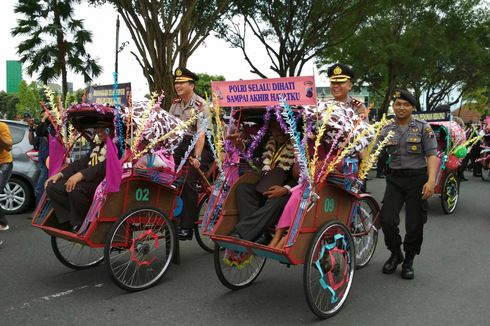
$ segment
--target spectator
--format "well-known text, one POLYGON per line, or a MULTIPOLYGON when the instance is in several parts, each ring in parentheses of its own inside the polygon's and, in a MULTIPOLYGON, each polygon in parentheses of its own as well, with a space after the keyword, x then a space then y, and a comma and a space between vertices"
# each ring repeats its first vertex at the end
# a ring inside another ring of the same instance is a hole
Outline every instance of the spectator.
POLYGON ((28 122, 29 126, 29 141, 32 146, 39 151, 38 156, 38 165, 40 172, 38 180, 35 187, 35 192, 36 204, 38 203, 44 191, 44 185, 48 177, 48 169, 46 165, 46 161, 49 154, 49 140, 48 138, 49 134, 54 135, 54 129, 49 121, 48 117, 48 113, 43 109, 41 111, 41 121, 37 126, 31 118, 28 122))
MULTIPOLYGON (((5 122, 0 122, 0 192, 3 193, 5 186, 9 179, 11 174, 13 165, 12 162, 13 161, 11 152, 12 146, 12 137, 8 126, 5 122)), ((0 231, 4 231, 9 229, 8 220, 6 219, 4 210, 0 206, 0 231)))

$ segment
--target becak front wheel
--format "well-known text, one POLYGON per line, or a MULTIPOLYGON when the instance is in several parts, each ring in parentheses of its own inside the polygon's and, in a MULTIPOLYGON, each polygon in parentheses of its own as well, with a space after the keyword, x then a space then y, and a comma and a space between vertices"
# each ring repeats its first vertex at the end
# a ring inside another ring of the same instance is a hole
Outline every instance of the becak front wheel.
POLYGON ((444 180, 442 189, 441 198, 441 205, 443 210, 445 214, 449 214, 453 213, 457 205, 459 197, 459 181, 454 173, 450 172, 446 176, 444 180))
POLYGON ((330 318, 340 310, 348 296, 353 280, 355 268, 355 248, 353 240, 349 230, 341 223, 337 221, 330 221, 321 227, 316 233, 311 243, 307 258, 304 267, 304 289, 308 305, 314 314, 323 319, 330 318))
POLYGON ((128 291, 137 291, 146 289, 156 284, 164 275, 168 269, 175 251, 176 241, 176 234, 172 223, 160 210, 153 208, 137 208, 126 213, 114 224, 107 240, 104 252, 108 271, 112 279, 117 286, 128 291))

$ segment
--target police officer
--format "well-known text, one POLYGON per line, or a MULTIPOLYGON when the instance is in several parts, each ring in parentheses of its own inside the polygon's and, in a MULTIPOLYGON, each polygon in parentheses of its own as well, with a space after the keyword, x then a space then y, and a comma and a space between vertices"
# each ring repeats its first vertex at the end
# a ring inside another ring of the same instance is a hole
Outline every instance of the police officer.
POLYGON ((383 273, 388 274, 394 273, 398 265, 402 263, 402 279, 414 279, 413 262, 415 255, 420 253, 423 236, 423 226, 427 220, 428 200, 434 192, 437 163, 437 145, 434 133, 427 122, 412 118, 412 113, 416 108, 417 100, 411 93, 405 90, 396 91, 393 97, 393 108, 396 116, 394 121, 382 130, 381 136, 382 140, 391 130, 394 134, 386 148, 389 166, 386 178, 387 183, 381 213, 382 228, 387 248, 391 251, 391 255, 383 267, 383 273), (405 203, 405 224, 406 234, 403 242, 404 256, 401 250, 402 241, 398 226, 400 221, 399 213, 405 203))
POLYGON ((349 93, 353 85, 351 80, 354 78, 354 74, 351 68, 344 64, 340 63, 336 63, 328 68, 327 72, 330 82, 330 91, 335 100, 336 101, 346 103, 363 119, 367 119, 367 109, 363 103, 351 97, 349 93))
MULTIPOLYGON (((189 171, 182 192, 182 198, 184 203, 183 210, 180 217, 180 224, 178 233, 181 240, 191 240, 192 238, 194 224, 198 217, 198 202, 199 186, 197 182, 199 177, 197 169, 206 170, 212 160, 212 153, 206 143, 205 134, 203 131, 197 141, 192 155, 189 159, 189 162, 192 167, 189 171)), ((189 70, 183 67, 179 67, 175 70, 174 77, 174 86, 177 96, 174 100, 168 112, 184 121, 189 120, 193 115, 193 113, 206 112, 207 105, 204 99, 203 99, 194 92, 195 84, 199 77, 189 70)), ((189 146, 194 135, 198 129, 198 123, 194 123, 186 132, 183 140, 174 151, 174 158, 177 166, 185 154, 189 146)))

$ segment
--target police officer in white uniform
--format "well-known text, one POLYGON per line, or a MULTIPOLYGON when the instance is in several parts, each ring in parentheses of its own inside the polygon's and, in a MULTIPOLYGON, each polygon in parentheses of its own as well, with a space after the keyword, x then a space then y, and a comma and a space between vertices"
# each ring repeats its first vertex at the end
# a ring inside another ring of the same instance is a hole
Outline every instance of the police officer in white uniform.
POLYGON ((382 228, 387 248, 391 251, 391 255, 383 267, 383 273, 388 274, 394 273, 398 265, 402 263, 402 279, 414 279, 413 261, 416 254, 420 254, 423 237, 423 227, 427 219, 428 204, 426 200, 433 195, 434 191, 437 166, 437 142, 433 131, 427 122, 415 119, 411 116, 417 105, 417 99, 409 92, 405 90, 395 91, 393 107, 396 116, 394 122, 382 129, 381 140, 390 131, 394 131, 394 136, 386 147, 389 168, 386 178, 387 183, 381 213, 382 228), (398 226, 400 222, 399 213, 404 203, 406 212, 405 221, 406 234, 403 242, 404 256, 401 250, 402 241, 398 226))

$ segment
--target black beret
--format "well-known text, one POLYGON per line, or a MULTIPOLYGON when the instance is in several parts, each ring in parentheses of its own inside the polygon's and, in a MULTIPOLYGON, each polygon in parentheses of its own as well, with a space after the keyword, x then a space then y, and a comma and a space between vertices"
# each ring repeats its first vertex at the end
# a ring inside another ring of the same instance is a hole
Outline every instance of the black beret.
POLYGON ((400 99, 407 101, 415 107, 417 106, 417 100, 409 91, 405 90, 397 90, 393 95, 393 100, 400 99))
POLYGON ((345 82, 354 78, 354 75, 352 69, 348 66, 344 64, 340 63, 336 63, 328 68, 327 73, 329 78, 331 82, 345 82))
POLYGON ((195 74, 186 68, 184 67, 179 67, 175 70, 174 77, 174 82, 176 83, 189 82, 189 81, 194 82, 200 79, 199 78, 196 74, 195 74))

